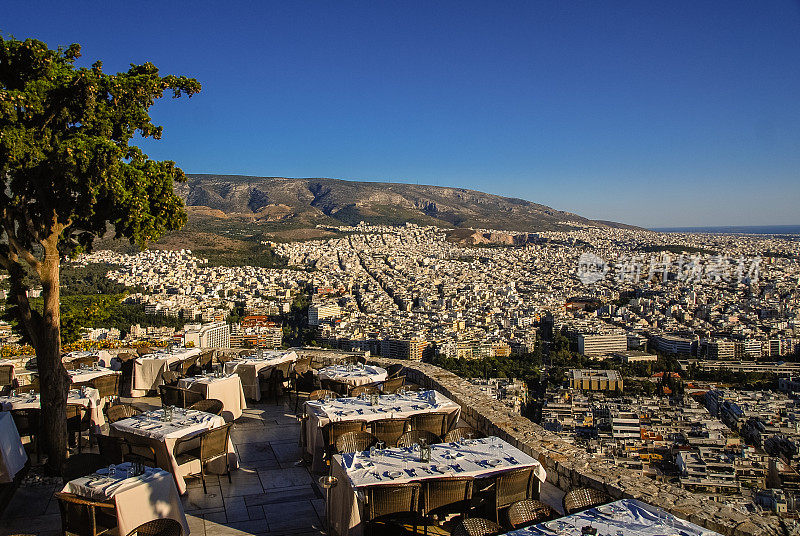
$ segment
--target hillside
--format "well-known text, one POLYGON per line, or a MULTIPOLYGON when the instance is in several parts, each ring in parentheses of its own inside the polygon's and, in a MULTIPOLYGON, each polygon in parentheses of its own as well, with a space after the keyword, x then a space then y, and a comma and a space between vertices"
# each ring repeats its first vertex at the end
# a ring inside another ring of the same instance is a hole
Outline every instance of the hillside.
POLYGON ((288 178, 217 175, 190 175, 187 182, 175 187, 190 209, 190 221, 203 221, 207 226, 231 228, 243 223, 253 233, 266 233, 289 239, 298 234, 313 237, 319 233, 306 231, 318 225, 352 225, 362 221, 379 224, 401 224, 407 222, 445 227, 480 228, 529 232, 570 228, 574 224, 592 225, 600 227, 627 227, 611 222, 589 220, 580 216, 528 201, 458 188, 395 183, 361 182, 321 178, 288 178))

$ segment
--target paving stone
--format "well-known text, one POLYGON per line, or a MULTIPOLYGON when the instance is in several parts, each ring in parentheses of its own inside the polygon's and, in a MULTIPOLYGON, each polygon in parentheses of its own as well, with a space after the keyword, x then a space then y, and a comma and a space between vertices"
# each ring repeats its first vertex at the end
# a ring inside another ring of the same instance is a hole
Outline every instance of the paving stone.
POLYGON ((288 503, 267 505, 263 506, 267 521, 270 527, 270 531, 274 533, 288 533, 321 529, 322 525, 311 502, 307 500, 288 503), (291 511, 291 515, 286 514, 291 511))
POLYGON ((295 467, 291 468, 270 470, 259 470, 258 474, 261 480, 264 490, 267 491, 283 488, 289 488, 303 486, 311 486, 312 480, 310 475, 305 467, 295 467))

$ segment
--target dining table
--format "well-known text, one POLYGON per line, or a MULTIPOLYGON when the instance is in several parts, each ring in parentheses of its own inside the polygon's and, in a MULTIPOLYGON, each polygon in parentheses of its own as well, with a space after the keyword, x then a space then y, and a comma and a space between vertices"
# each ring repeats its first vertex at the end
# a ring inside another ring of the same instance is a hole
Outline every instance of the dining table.
POLYGON ((89 366, 70 370, 66 370, 69 375, 72 383, 84 383, 103 376, 114 374, 120 374, 120 372, 98 365, 94 366, 89 366))
POLYGON ((322 429, 329 423, 350 420, 363 420, 369 422, 380 419, 397 418, 408 418, 416 414, 437 412, 446 414, 446 429, 453 428, 460 418, 461 407, 438 391, 424 391, 382 395, 378 396, 373 405, 372 397, 347 397, 325 400, 308 401, 305 405, 305 412, 308 417, 304 422, 301 433, 306 452, 311 458, 312 471, 321 472, 325 466, 324 454, 325 446, 322 429))
POLYGON ((404 447, 334 455, 331 464, 331 476, 336 478, 337 484, 329 489, 330 521, 334 533, 340 536, 360 536, 364 533, 363 515, 365 503, 365 489, 371 486, 417 482, 445 477, 468 476, 475 478, 486 478, 496 476, 507 471, 526 468, 532 468, 538 484, 546 480, 546 472, 538 461, 510 444, 497 437, 490 437, 431 445, 430 461, 421 461, 419 448, 404 447))
POLYGON ((134 359, 131 392, 131 397, 145 397, 149 392, 157 389, 162 383, 162 373, 170 368, 170 366, 181 361, 200 355, 201 351, 199 348, 176 348, 178 349, 165 350, 143 355, 134 359))
MULTIPOLYGON (((174 449, 176 442, 180 439, 190 438, 210 429, 222 426, 226 423, 221 416, 190 409, 175 408, 171 420, 165 420, 165 410, 161 408, 118 421, 110 425, 110 430, 113 435, 117 435, 131 439, 134 443, 150 445, 154 449, 157 465, 173 474, 179 494, 185 493, 187 488, 184 476, 191 474, 200 473, 200 464, 197 460, 178 466, 174 449)), ((206 464, 206 470, 211 473, 225 473, 226 466, 224 457, 220 457, 206 464)), ((229 438, 227 450, 228 462, 231 470, 238 468, 238 459, 232 443, 229 438)))
POLYGON ((580 536, 591 533, 606 536, 722 536, 716 532, 679 518, 659 508, 635 499, 622 499, 563 517, 506 533, 506 536, 580 536))
POLYGON ((152 520, 168 518, 176 521, 182 525, 184 535, 189 534, 189 528, 181 499, 172 476, 169 472, 157 468, 145 467, 141 474, 134 474, 130 461, 115 466, 111 475, 111 467, 101 469, 92 474, 69 481, 64 487, 62 491, 97 501, 110 502, 114 503, 119 535, 131 534, 137 527, 152 520))
POLYGON ((242 386, 246 397, 254 401, 260 401, 261 394, 258 376, 269 375, 269 370, 280 364, 288 362, 293 363, 299 359, 295 351, 262 350, 256 353, 224 362, 224 373, 229 374, 237 374, 241 379, 242 386))
MULTIPOLYGON (((98 390, 87 386, 88 387, 73 388, 68 391, 67 403, 80 405, 90 409, 90 418, 94 428, 97 432, 105 423, 105 417, 102 410, 103 405, 98 390)), ((31 393, 19 393, 7 396, 0 396, 0 410, 5 411, 9 411, 17 409, 40 409, 40 393, 29 392, 31 393)))
POLYGON ((0 412, 0 446, 0 483, 9 483, 13 481, 17 473, 24 467, 28 460, 28 457, 11 414, 7 412, 0 412))
POLYGON ((211 373, 193 377, 181 378, 178 383, 179 387, 192 390, 201 394, 204 399, 217 399, 223 403, 222 417, 228 422, 238 419, 242 414, 242 410, 247 408, 241 378, 236 374, 215 375, 211 373))
POLYGON ((315 372, 320 381, 325 380, 330 380, 346 384, 352 387, 373 383, 379 383, 385 381, 388 375, 386 369, 377 366, 357 364, 334 364, 315 371, 315 372))

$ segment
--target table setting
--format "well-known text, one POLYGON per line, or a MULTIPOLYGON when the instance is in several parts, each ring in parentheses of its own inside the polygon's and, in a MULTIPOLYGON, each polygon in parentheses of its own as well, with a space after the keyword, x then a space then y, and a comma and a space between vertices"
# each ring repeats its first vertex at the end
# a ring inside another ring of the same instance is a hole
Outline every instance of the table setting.
POLYGON ((178 387, 190 389, 201 394, 206 399, 219 399, 223 404, 222 416, 228 422, 238 419, 242 414, 242 410, 247 408, 241 378, 235 373, 226 374, 216 372, 203 375, 179 379, 178 387))
POLYGON ((345 383, 353 387, 372 383, 376 383, 385 381, 388 375, 386 370, 380 367, 358 363, 356 364, 338 364, 325 367, 316 371, 317 376, 321 380, 325 379, 345 383))
POLYGON ((580 536, 587 534, 602 536, 721 536, 717 533, 681 519, 661 509, 634 499, 624 499, 599 506, 574 514, 521 529, 508 532, 506 536, 580 536))
POLYGON ((224 374, 237 374, 240 378, 243 390, 247 398, 255 401, 259 401, 261 397, 259 382, 258 378, 260 374, 267 374, 267 370, 286 362, 296 362, 298 357, 295 351, 281 351, 261 350, 256 353, 225 362, 224 369, 224 374))
POLYGON ((138 397, 146 396, 149 391, 157 389, 162 382, 161 374, 175 363, 200 355, 201 351, 199 348, 169 348, 171 349, 156 352, 135 358, 133 365, 133 377, 131 391, 131 397, 138 397))
MULTIPOLYGON (((199 468, 199 463, 179 466, 175 458, 174 447, 177 440, 194 436, 206 430, 225 425, 225 420, 220 416, 195 410, 167 406, 112 423, 110 429, 112 434, 128 437, 135 442, 143 440, 154 449, 158 466, 171 472, 174 476, 179 493, 183 494, 187 489, 183 476, 194 473, 194 469, 199 468)), ((225 462, 223 457, 207 464, 208 473, 225 472, 225 462)), ((238 467, 238 461, 232 442, 228 441, 228 459, 231 469, 238 467)))
POLYGON ((305 402, 305 410, 308 417, 305 421, 301 432, 305 440, 306 452, 312 456, 312 469, 319 472, 324 466, 323 454, 324 450, 323 428, 330 422, 349 420, 364 420, 368 422, 381 419, 396 418, 407 418, 419 413, 438 412, 447 413, 447 429, 452 428, 458 421, 461 410, 460 406, 437 391, 431 390, 417 392, 411 391, 399 394, 377 395, 363 395, 359 397, 344 397, 305 402))
MULTIPOLYGON (((98 428, 105 424, 105 418, 102 411, 101 399, 98 390, 87 386, 82 386, 79 388, 73 388, 68 391, 67 404, 78 404, 91 409, 91 422, 98 428)), ((32 392, 26 393, 17 393, 13 390, 9 396, 0 396, 0 410, 4 411, 8 411, 16 409, 36 409, 40 408, 40 397, 39 393, 32 392)))
POLYGON ((83 365, 79 368, 67 371, 71 379, 72 383, 82 383, 90 381, 96 378, 111 374, 119 374, 119 371, 115 371, 109 368, 97 365, 98 366, 87 366, 83 365))
POLYGON ((189 531, 181 500, 171 474, 163 470, 144 466, 136 463, 126 462, 100 469, 94 473, 71 481, 66 484, 62 491, 100 501, 114 501, 118 525, 120 534, 128 534, 145 522, 161 518, 171 518, 182 524, 186 535, 189 531))

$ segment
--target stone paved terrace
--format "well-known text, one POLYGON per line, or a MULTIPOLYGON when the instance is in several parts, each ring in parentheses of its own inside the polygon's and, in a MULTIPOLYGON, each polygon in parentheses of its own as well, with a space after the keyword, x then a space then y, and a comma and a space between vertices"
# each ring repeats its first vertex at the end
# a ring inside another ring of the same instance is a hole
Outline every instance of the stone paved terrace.
MULTIPOLYGON (((240 468, 232 473, 232 484, 224 477, 211 476, 207 478, 208 494, 204 494, 200 478, 190 479, 188 493, 182 498, 192 536, 222 536, 275 534, 314 535, 324 534, 321 529, 324 516, 324 497, 306 467, 295 465, 300 458, 299 425, 294 413, 294 405, 287 402, 281 405, 249 403, 250 407, 234 425, 232 439, 240 460, 240 468)), ((61 524, 58 504, 52 495, 61 485, 27 485, 23 483, 15 492, 0 518, 0 536, 19 533, 52 536, 61 535, 61 524)), ((125 399, 144 409, 152 405, 161 405, 156 398, 125 399)))

